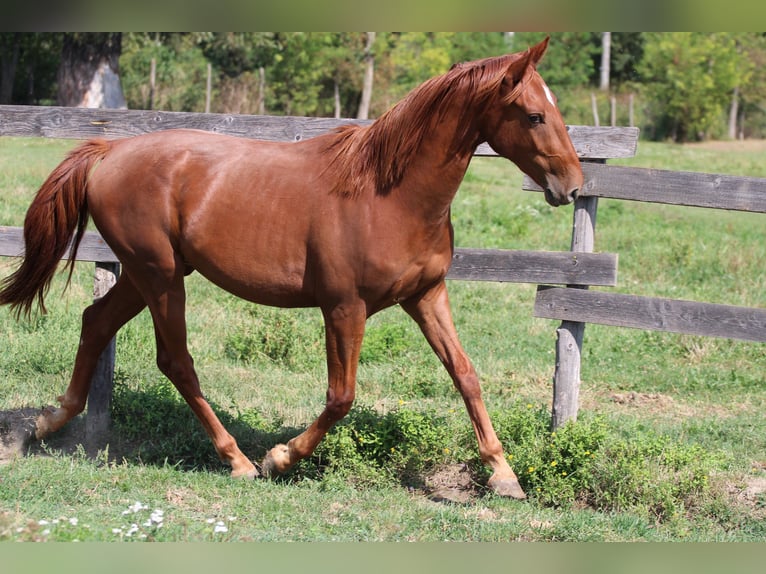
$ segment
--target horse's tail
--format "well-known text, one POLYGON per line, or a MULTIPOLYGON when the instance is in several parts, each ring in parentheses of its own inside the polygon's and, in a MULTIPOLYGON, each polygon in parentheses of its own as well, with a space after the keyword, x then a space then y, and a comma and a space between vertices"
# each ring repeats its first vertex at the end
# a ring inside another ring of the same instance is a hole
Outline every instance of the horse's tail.
POLYGON ((86 142, 71 152, 53 171, 39 189, 26 214, 24 225, 25 250, 23 260, 15 272, 0 283, 0 305, 10 304, 17 317, 22 314, 29 316, 36 300, 42 313, 46 313, 44 299, 59 262, 71 244, 71 251, 67 264, 69 268, 68 287, 73 271, 77 250, 84 234, 89 218, 87 202, 87 180, 92 167, 105 156, 110 147, 109 141, 97 139, 86 142))

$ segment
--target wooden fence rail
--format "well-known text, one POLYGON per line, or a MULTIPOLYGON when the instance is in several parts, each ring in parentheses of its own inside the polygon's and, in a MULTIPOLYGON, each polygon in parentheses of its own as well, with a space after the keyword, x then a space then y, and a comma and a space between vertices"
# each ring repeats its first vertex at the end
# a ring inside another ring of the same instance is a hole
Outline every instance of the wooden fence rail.
MULTIPOLYGON (((593 253, 598 197, 766 213, 766 179, 609 166, 605 160, 635 155, 639 130, 632 128, 569 126, 570 134, 583 166, 586 183, 574 209, 571 251, 563 252, 491 250, 456 248, 448 279, 520 282, 539 284, 534 310, 535 316, 562 320, 558 333, 553 388, 552 424, 554 428, 576 417, 578 408, 580 360, 585 323, 594 323, 766 341, 766 310, 642 297, 590 290, 589 286, 616 287, 618 255, 611 253, 593 253)), ((77 108, 0 106, 0 136, 15 136, 83 139, 93 137, 115 138, 180 127, 193 128, 239 136, 280 141, 299 141, 348 123, 366 122, 317 118, 231 115, 125 110, 98 110, 77 108)), ((113 280, 118 270, 117 260, 98 234, 88 231, 77 254, 78 260, 96 262, 97 290, 113 280)), ((103 389, 89 398, 88 417, 98 412, 93 432, 106 428, 114 355, 114 348, 103 359, 98 381, 94 380, 94 389, 103 389)), ((0 256, 19 256, 23 251, 23 236, 19 228, 0 226, 0 256)), ((477 156, 496 156, 495 152, 485 144, 475 151, 477 156)), ((532 191, 541 191, 526 177, 522 188, 532 191)))
MULTIPOLYGON (((551 288, 541 284, 538 288, 534 311, 536 317, 562 320, 558 333, 552 416, 552 426, 556 428, 577 415, 579 394, 581 354, 585 324, 590 323, 762 342, 766 341, 766 309, 752 308, 592 291, 574 285, 570 288, 551 288)), ((586 183, 575 208, 575 221, 573 229, 572 251, 593 251, 598 197, 686 206, 766 213, 766 179, 725 175, 610 166, 602 163, 586 161, 582 163, 586 183)), ((524 177, 522 188, 531 191, 542 191, 530 178, 524 177)))

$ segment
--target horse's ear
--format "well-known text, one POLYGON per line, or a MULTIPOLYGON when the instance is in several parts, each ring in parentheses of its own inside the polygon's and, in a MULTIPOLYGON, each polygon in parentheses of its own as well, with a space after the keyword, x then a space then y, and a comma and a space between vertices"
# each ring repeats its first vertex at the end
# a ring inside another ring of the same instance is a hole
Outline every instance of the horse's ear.
POLYGON ((547 49, 550 40, 550 36, 546 36, 544 40, 529 49, 530 55, 530 62, 532 66, 536 67, 542 58, 547 49))
POLYGON ((512 103, 521 92, 533 69, 535 69, 547 49, 550 37, 546 35, 546 38, 536 45, 529 48, 524 52, 509 65, 505 73, 505 77, 502 83, 504 91, 503 100, 508 104, 512 103))
POLYGON ((521 92, 533 68, 533 54, 532 49, 528 49, 512 61, 507 68, 501 85, 503 101, 507 104, 512 103, 518 96, 521 92))

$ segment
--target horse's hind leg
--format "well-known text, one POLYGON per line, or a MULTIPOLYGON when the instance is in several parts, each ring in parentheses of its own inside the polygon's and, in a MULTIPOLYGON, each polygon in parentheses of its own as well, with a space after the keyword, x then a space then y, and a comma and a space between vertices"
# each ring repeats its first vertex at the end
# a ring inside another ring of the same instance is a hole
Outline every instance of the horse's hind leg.
POLYGON ((185 294, 183 282, 183 265, 175 265, 172 271, 168 269, 170 284, 160 286, 160 278, 156 277, 142 285, 147 299, 154 323, 157 342, 157 365, 163 373, 174 385, 195 414, 210 438, 221 460, 229 464, 232 468, 231 475, 235 477, 254 477, 258 474, 254 465, 240 450, 235 440, 226 430, 202 394, 192 358, 188 351, 186 333, 185 310, 185 294))
POLYGON ((124 273, 114 286, 104 297, 85 309, 82 316, 81 336, 70 383, 64 394, 58 397, 59 408, 47 407, 37 419, 35 435, 37 439, 41 439, 63 427, 67 422, 84 410, 93 375, 99 356, 108 343, 122 326, 142 310, 145 306, 144 300, 128 277, 124 273))

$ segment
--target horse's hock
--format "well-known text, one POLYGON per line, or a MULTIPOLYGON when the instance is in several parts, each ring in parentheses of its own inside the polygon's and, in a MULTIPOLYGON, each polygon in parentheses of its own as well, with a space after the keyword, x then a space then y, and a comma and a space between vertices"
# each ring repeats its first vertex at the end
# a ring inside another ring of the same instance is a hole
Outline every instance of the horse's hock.
MULTIPOLYGON (((608 159, 634 156, 639 132, 634 128, 571 126, 569 132, 583 167, 585 183, 575 204, 571 251, 559 252, 456 249, 448 279, 531 283, 539 285, 533 315, 560 321, 554 370, 552 424, 554 428, 577 417, 580 363, 585 324, 591 323, 766 342, 766 310, 696 302, 633 296, 588 288, 617 285, 617 254, 593 252, 598 197, 766 213, 766 179, 610 166, 605 164, 608 159)), ((321 118, 293 118, 121 110, 12 106, 0 106, 0 136, 48 137, 81 139, 99 136, 108 139, 179 127, 193 128, 276 141, 293 141, 310 138, 340 125, 359 122, 321 118)), ((115 348, 111 345, 102 356, 89 399, 86 429, 95 439, 108 427, 115 348)), ((88 232, 78 251, 77 260, 96 262, 95 298, 100 297, 120 271, 115 256, 96 233, 88 232)), ((23 236, 20 228, 0 227, 0 255, 14 257, 23 254, 23 236)), ((484 143, 475 151, 477 156, 496 156, 493 150, 484 143)), ((527 177, 522 188, 532 191, 543 191, 527 177)))

